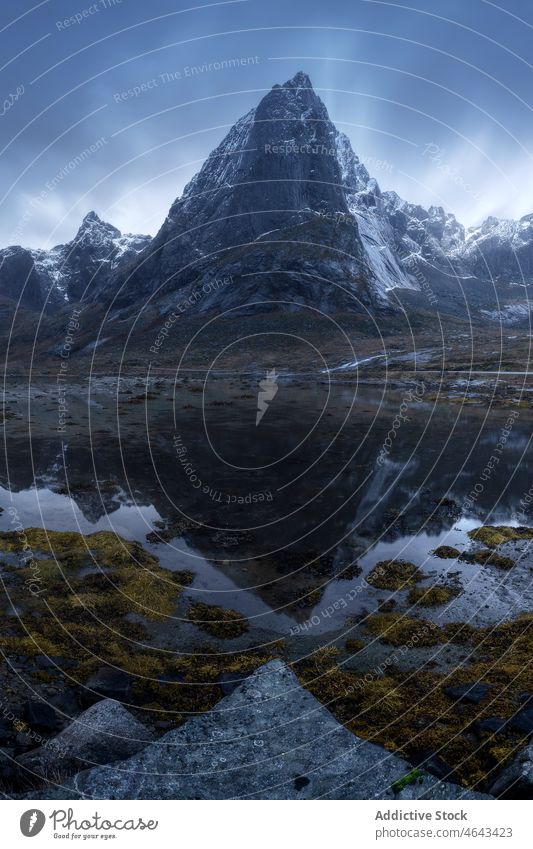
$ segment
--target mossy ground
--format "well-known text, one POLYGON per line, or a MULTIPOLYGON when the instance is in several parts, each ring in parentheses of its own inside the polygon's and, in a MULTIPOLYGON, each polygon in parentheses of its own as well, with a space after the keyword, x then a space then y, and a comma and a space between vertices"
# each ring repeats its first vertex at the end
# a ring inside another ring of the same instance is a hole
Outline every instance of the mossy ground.
POLYGON ((460 593, 460 588, 453 586, 438 585, 430 587, 415 587, 410 590, 408 597, 409 604, 425 607, 431 607, 446 604, 460 593))
MULTIPOLYGON (((422 752, 432 751, 438 754, 467 786, 483 789, 493 776, 527 739, 509 729, 497 735, 473 733, 473 722, 487 716, 511 717, 521 703, 520 694, 533 691, 533 675, 531 668, 533 613, 495 627, 477 629, 459 624, 428 630, 431 644, 452 642, 467 645, 472 658, 464 665, 444 675, 415 664, 415 669, 398 668, 393 651, 385 673, 379 672, 362 677, 337 665, 335 649, 319 650, 296 667, 303 684, 352 731, 408 758, 415 758, 422 752), (462 702, 458 704, 445 695, 443 688, 481 680, 490 685, 490 695, 478 705, 462 702)), ((394 617, 370 617, 370 631, 395 635, 394 646, 425 625, 410 619, 403 625, 394 617)))
POLYGON ((410 617, 400 613, 388 613, 386 614, 376 614, 367 618, 365 626, 372 634, 379 637, 383 642, 395 646, 409 645, 410 647, 421 646, 433 646, 442 641, 441 628, 431 621, 410 617))
POLYGON ((399 560, 388 560, 378 562, 369 573, 366 579, 368 583, 377 588, 389 590, 399 590, 411 586, 418 581, 422 579, 423 575, 415 565, 407 561, 399 560))
MULTIPOLYGON (((188 714, 209 710, 223 695, 216 681, 221 672, 238 672, 244 675, 281 653, 279 644, 256 652, 222 652, 211 646, 186 655, 153 647, 147 627, 149 621, 163 621, 173 614, 178 597, 195 576, 189 571, 171 572, 162 568, 157 559, 137 543, 127 541, 108 531, 88 535, 31 529, 23 533, 0 533, 0 550, 11 552, 33 551, 35 558, 25 565, 4 570, 9 576, 8 598, 4 598, 4 608, 17 607, 18 617, 2 617, 0 629, 0 649, 7 657, 63 656, 78 662, 65 681, 65 687, 81 685, 103 664, 131 673, 134 704, 150 712, 152 719, 169 719, 177 724, 188 714), (30 579, 38 593, 27 590, 30 579)), ((32 677, 44 680, 48 673, 35 673, 32 677)), ((227 627, 239 627, 237 622, 228 622, 227 627)))
POLYGON ((239 637, 249 629, 249 623, 239 612, 232 609, 226 609, 222 607, 198 602, 189 607, 187 617, 193 622, 202 630, 213 636, 221 638, 232 638, 239 637))
POLYGON ((401 778, 392 783, 391 788, 395 793, 399 793, 406 787, 422 781, 423 775, 422 771, 415 768, 401 778))
POLYGON ((526 527, 496 526, 487 525, 471 530, 468 534, 471 539, 492 548, 510 541, 525 540, 533 540, 533 528, 526 527))
POLYGON ((510 570, 515 565, 515 561, 512 558, 501 555, 491 549, 483 549, 478 551, 466 553, 461 556, 461 560, 466 562, 475 563, 481 565, 490 565, 505 570, 510 570))

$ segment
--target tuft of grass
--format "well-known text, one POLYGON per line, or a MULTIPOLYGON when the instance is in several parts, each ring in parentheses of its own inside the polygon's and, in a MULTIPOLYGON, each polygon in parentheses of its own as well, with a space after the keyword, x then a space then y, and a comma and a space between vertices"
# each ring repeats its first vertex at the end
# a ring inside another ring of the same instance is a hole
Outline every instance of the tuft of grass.
POLYGON ((401 792, 406 787, 410 785, 422 782, 423 776, 422 771, 417 768, 415 768, 401 778, 391 783, 391 787, 392 791, 397 794, 401 792))
POLYGON ((414 618, 398 613, 390 613, 388 614, 378 614, 368 617, 365 623, 365 627, 384 642, 396 646, 406 645, 410 647, 430 646, 435 645, 443 641, 442 631, 436 624, 428 620, 414 618))
POLYGON ((355 654, 362 650, 365 646, 365 644, 361 639, 351 638, 346 640, 345 645, 346 650, 351 654, 355 654))

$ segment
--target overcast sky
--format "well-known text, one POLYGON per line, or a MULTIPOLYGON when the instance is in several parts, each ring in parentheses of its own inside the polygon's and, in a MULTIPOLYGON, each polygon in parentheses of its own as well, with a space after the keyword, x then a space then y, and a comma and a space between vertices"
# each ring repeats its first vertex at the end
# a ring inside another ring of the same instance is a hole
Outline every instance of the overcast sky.
POLYGON ((467 225, 475 225, 489 215, 516 218, 533 211, 532 124, 533 76, 532 72, 533 4, 530 0, 411 0, 405 3, 368 0, 246 0, 198 5, 194 0, 94 0, 2 0, 0 8, 2 103, 0 107, 0 246, 17 243, 38 248, 72 239, 83 216, 92 209, 125 232, 156 233, 174 199, 236 119, 258 101, 276 83, 282 83, 300 69, 307 72, 337 126, 350 136, 354 148, 381 185, 422 206, 442 205, 467 225), (236 59, 250 61, 238 67, 217 67, 236 59))

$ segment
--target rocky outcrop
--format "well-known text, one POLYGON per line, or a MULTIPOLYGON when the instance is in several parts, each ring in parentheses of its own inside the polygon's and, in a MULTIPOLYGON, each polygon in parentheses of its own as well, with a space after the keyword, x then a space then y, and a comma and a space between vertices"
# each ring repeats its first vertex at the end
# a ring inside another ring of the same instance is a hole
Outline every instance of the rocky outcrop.
POLYGON ((81 772, 59 789, 46 794, 46 798, 199 799, 258 798, 265 799, 476 799, 489 798, 456 785, 444 782, 421 770, 414 771, 406 761, 352 735, 306 690, 302 688, 294 674, 281 661, 275 660, 260 668, 209 713, 191 718, 181 727, 168 733, 133 756, 117 764, 81 772))
POLYGON ((18 757, 17 762, 24 772, 31 776, 58 779, 95 764, 108 764, 128 757, 136 753, 154 739, 153 733, 133 717, 119 702, 109 699, 105 699, 96 703, 85 711, 59 734, 45 744, 18 757))

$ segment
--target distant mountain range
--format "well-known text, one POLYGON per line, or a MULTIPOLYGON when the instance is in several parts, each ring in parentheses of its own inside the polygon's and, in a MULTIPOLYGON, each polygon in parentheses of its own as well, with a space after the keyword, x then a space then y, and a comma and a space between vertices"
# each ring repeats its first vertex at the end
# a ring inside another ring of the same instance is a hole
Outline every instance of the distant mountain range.
POLYGON ((301 303, 326 312, 397 310, 399 295, 415 306, 452 312, 463 309, 465 297, 476 319, 517 323, 529 320, 528 286, 533 285, 533 214, 514 221, 489 218, 479 227, 467 230, 440 206, 424 208, 401 199, 395 192, 383 191, 353 151, 349 139, 335 127, 306 74, 301 72, 283 85, 275 85, 256 107, 239 119, 172 206, 156 237, 123 235, 92 212, 85 217, 73 241, 47 250, 32 250, 16 246, 0 250, 0 296, 29 310, 95 302, 120 311, 149 301, 166 307, 200 289, 201 295, 191 303, 191 314, 239 308, 266 312, 277 309, 296 309, 301 303), (231 278, 232 286, 216 285, 221 278, 231 278))

